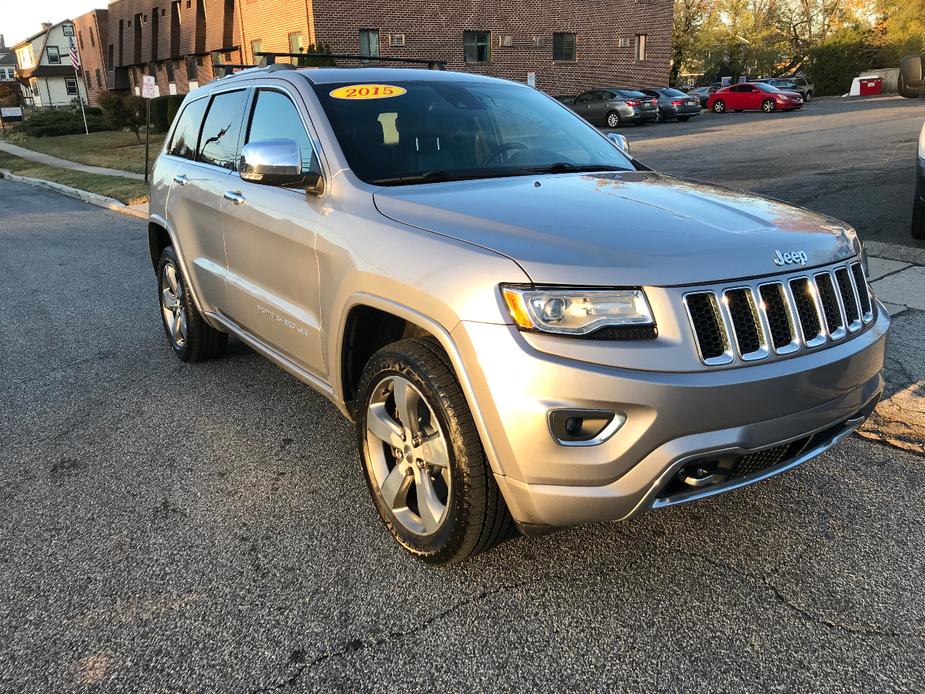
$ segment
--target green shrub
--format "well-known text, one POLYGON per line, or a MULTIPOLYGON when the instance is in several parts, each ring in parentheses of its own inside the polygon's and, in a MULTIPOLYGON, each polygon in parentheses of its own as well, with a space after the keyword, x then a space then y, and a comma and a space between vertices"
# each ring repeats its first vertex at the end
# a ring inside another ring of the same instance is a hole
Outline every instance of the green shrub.
POLYGON ((898 65, 900 51, 895 46, 884 45, 874 31, 846 28, 834 33, 827 39, 811 49, 807 63, 808 71, 815 81, 816 95, 841 95, 849 91, 853 78, 868 70, 898 65))
POLYGON ((145 99, 139 96, 121 94, 114 92, 104 92, 100 97, 100 102, 105 122, 115 129, 128 129, 135 133, 139 143, 141 142, 140 132, 146 125, 146 108, 145 99))
MULTIPOLYGON (((51 110, 47 111, 36 111, 29 114, 22 124, 22 131, 31 137, 43 137, 85 133, 84 122, 79 110, 51 110)), ((90 132, 102 131, 107 129, 106 124, 98 114, 88 112, 86 116, 87 126, 90 132)))
POLYGON ((169 126, 170 121, 168 118, 168 102, 172 96, 167 95, 157 97, 151 100, 150 109, 150 116, 152 126, 161 132, 166 132, 169 126))
POLYGON ((172 123, 181 106, 186 95, 169 95, 167 103, 167 115, 166 126, 163 131, 166 132, 166 131, 172 123))

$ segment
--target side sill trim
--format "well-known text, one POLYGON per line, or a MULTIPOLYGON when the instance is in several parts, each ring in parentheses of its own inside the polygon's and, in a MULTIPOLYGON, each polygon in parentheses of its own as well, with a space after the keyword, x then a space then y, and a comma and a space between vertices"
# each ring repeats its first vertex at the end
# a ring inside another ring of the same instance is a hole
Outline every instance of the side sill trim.
POLYGON ((346 415, 343 406, 335 400, 333 388, 327 383, 291 360, 280 352, 266 344, 234 321, 220 312, 208 312, 208 317, 223 326, 231 333, 235 335, 253 349, 315 390, 332 402, 346 415))

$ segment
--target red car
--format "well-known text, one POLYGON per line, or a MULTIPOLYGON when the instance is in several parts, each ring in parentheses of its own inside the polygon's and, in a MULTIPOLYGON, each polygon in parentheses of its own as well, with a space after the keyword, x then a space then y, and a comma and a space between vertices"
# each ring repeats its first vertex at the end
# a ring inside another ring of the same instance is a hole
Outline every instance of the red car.
POLYGON ((779 110, 788 111, 801 108, 804 102, 802 97, 797 92, 785 91, 764 83, 743 83, 726 87, 718 90, 709 96, 707 107, 711 109, 716 113, 724 113, 728 110, 740 111, 751 110, 759 110, 769 113, 779 110))

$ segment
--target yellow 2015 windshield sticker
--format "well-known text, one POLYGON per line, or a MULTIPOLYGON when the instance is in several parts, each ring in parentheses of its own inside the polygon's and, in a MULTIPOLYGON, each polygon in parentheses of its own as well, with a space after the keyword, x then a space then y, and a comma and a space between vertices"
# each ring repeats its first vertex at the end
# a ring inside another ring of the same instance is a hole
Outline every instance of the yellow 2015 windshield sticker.
POLYGON ((398 86, 382 84, 356 84, 338 88, 331 91, 329 96, 339 99, 375 99, 395 97, 405 94, 407 90, 398 86))

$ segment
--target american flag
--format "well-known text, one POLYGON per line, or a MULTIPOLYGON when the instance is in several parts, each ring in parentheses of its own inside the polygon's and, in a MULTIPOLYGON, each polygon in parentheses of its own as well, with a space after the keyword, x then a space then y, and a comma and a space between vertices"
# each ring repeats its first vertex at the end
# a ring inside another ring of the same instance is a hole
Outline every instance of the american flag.
POLYGON ((80 68, 80 61, 78 51, 72 37, 69 37, 69 52, 70 58, 72 65, 76 68, 80 68))

